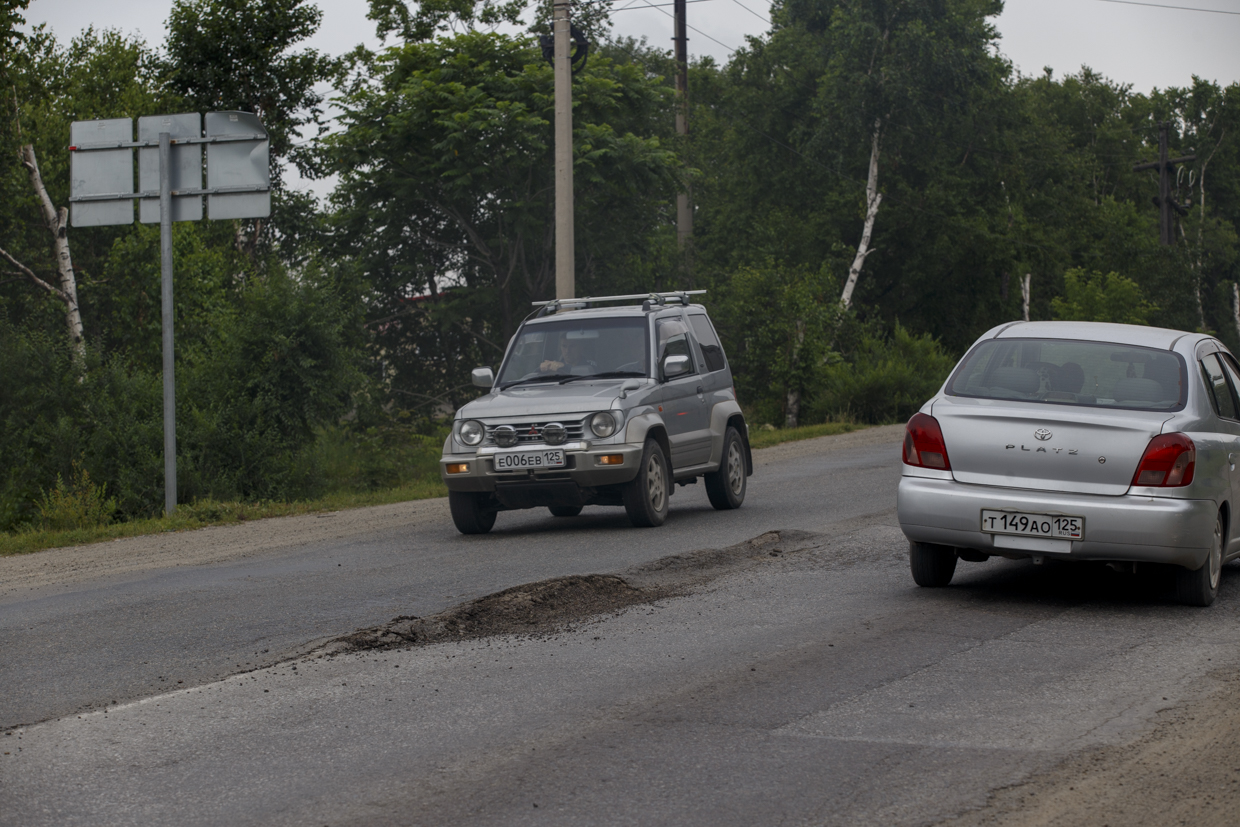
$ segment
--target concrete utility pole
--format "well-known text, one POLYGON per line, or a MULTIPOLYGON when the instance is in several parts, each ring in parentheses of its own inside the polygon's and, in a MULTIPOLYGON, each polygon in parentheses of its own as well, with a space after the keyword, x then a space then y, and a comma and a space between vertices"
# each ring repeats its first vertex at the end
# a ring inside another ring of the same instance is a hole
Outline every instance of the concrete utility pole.
POLYGON ((556 299, 575 299, 574 204, 573 181, 572 102, 572 78, 570 48, 571 38, 571 25, 569 13, 569 0, 554 0, 553 29, 554 44, 555 152, 556 299))
MULTIPOLYGON (((677 65, 675 86, 677 97, 676 122, 676 131, 679 136, 688 136, 687 61, 686 0, 674 0, 674 52, 677 65)), ((691 266, 691 250, 693 227, 693 216, 690 191, 677 194, 677 235, 680 248, 686 256, 686 267, 691 266)))
POLYGON ((1173 235, 1175 214, 1186 215, 1188 211, 1171 197, 1172 176, 1176 165, 1196 160, 1196 154, 1168 159, 1169 122, 1159 122, 1159 161, 1134 165, 1133 172, 1155 169, 1159 171, 1159 194, 1153 201, 1160 209, 1160 244, 1169 246, 1173 244, 1173 235))

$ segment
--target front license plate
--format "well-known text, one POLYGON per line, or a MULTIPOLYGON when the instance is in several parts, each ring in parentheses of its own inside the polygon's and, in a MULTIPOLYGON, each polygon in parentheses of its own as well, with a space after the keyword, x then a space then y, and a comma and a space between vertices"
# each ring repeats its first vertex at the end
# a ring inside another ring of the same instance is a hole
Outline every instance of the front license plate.
POLYGON ((1005 511, 983 510, 981 517, 982 531, 987 533, 1080 540, 1083 536, 1084 519, 1080 517, 1005 511))
POLYGON ((547 450, 545 451, 529 451, 506 453, 498 453, 494 455, 494 466, 496 471, 522 471, 564 467, 566 464, 563 450, 547 450))

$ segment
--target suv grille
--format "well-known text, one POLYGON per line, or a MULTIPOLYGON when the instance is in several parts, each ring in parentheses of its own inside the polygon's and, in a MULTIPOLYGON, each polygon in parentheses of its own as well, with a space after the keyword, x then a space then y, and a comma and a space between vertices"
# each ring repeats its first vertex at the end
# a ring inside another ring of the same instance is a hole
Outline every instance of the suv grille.
POLYGON ((549 419, 543 421, 529 422, 506 422, 494 424, 485 423, 486 435, 482 445, 495 445, 494 430, 501 425, 508 425, 515 429, 518 439, 517 445, 544 442, 541 432, 543 427, 554 422, 558 423, 564 426, 567 432, 567 441, 582 440, 584 433, 584 427, 583 420, 549 419))

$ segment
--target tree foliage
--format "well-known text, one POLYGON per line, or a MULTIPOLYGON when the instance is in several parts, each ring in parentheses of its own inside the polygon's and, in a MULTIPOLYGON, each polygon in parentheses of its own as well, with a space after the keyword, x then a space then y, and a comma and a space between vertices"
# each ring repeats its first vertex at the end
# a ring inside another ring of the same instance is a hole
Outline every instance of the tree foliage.
MULTIPOLYGON (((1029 279, 1031 318, 1100 319, 1208 331, 1240 349, 1240 89, 1197 77, 1187 86, 1137 90, 1084 67, 1022 76, 1005 60, 993 24, 999 0, 775 0, 769 29, 721 64, 706 58, 690 66, 689 138, 674 134, 673 62, 665 49, 610 36, 606 4, 575 3, 575 23, 592 38, 590 62, 573 81, 576 271, 578 295, 704 287, 751 421, 778 424, 840 416, 869 421, 896 421, 916 409, 980 332, 1022 316, 1021 284, 1029 279), (1131 170, 1157 153, 1159 122, 1170 123, 1170 152, 1197 156, 1177 173, 1175 244, 1158 245, 1157 174, 1131 170), (692 255, 677 246, 675 195, 689 186, 696 205, 692 255), (838 301, 868 223, 874 231, 849 311, 838 301), (867 223, 872 181, 882 209, 867 223)), ((154 47, 118 32, 88 30, 60 43, 45 28, 21 29, 25 0, 0 0, 0 245, 40 274, 55 273, 53 248, 16 150, 33 143, 54 202, 68 203, 68 126, 74 120, 237 108, 257 112, 272 134, 275 210, 271 221, 179 223, 174 232, 182 490, 186 497, 298 497, 332 485, 379 485, 407 479, 435 428, 428 422, 476 393, 467 376, 474 365, 495 364, 533 301, 552 297, 554 286, 553 76, 535 35, 548 32, 548 5, 518 0, 370 0, 370 16, 390 46, 339 58, 303 47, 322 17, 308 0, 175 0, 166 43, 154 47), (331 184, 324 204, 283 185, 289 165, 331 184), (336 85, 337 128, 327 134, 327 83, 336 85)), ((117 519, 156 511, 160 504, 159 262, 155 228, 135 225, 69 231, 88 348, 83 369, 72 370, 58 304, 0 267, 0 467, 0 526, 39 520, 38 502, 114 503, 117 519)))

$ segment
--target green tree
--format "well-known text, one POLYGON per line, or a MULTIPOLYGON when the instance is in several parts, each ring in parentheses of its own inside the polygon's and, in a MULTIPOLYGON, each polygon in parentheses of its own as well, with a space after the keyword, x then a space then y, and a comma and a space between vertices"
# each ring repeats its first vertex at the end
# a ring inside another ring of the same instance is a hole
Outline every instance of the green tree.
POLYGON ((1113 272, 1104 274, 1095 271, 1091 274, 1080 268, 1075 268, 1064 273, 1065 295, 1051 300, 1053 316, 1056 320, 1093 321, 1143 325, 1149 323, 1149 318, 1158 308, 1148 301, 1140 287, 1132 280, 1113 272))
MULTIPOLYGON (((359 77, 342 101, 344 130, 325 139, 324 168, 341 176, 333 201, 337 214, 328 254, 338 259, 354 257, 371 285, 372 324, 385 355, 395 389, 459 402, 471 363, 497 362, 507 339, 530 310, 530 301, 554 296, 553 76, 537 45, 529 39, 473 32, 395 47, 358 64, 359 77)), ((662 228, 670 227, 678 160, 658 134, 670 126, 670 89, 635 67, 604 59, 593 60, 574 80, 574 118, 577 284, 580 295, 651 289, 633 276, 662 228)))

